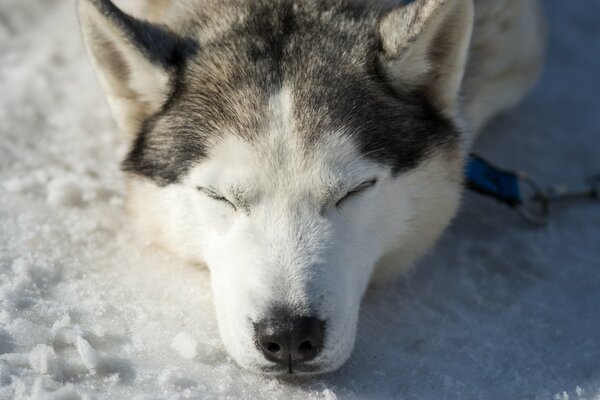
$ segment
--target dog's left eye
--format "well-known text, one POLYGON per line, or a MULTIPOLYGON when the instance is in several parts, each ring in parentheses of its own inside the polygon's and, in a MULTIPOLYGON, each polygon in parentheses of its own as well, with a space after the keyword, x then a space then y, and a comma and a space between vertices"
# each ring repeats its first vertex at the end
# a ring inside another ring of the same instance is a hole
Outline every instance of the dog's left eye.
POLYGON ((203 193, 209 197, 215 200, 223 203, 231 207, 236 211, 237 211, 237 207, 230 201, 225 197, 219 194, 211 188, 207 188, 198 186, 197 190, 203 193))
POLYGON ((350 191, 335 203, 336 207, 340 207, 345 201, 351 198, 356 195, 361 193, 372 187, 377 183, 377 179, 373 179, 369 180, 362 183, 350 191))

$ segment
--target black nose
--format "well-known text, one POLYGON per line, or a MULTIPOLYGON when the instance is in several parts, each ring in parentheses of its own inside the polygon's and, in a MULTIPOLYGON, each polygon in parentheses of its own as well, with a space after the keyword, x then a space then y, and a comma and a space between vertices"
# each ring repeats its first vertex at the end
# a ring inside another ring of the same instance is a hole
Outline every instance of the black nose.
POLYGON ((279 318, 264 320, 254 324, 255 330, 255 337, 257 345, 268 360, 282 364, 289 365, 291 372, 291 364, 298 362, 305 362, 314 359, 322 348, 324 337, 324 321, 314 317, 295 317, 283 316, 279 318))

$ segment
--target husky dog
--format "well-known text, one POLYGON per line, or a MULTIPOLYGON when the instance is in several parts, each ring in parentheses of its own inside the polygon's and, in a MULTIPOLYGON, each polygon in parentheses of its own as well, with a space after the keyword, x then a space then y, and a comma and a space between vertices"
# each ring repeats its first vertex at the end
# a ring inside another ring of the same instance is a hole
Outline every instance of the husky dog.
POLYGON ((79 0, 79 13, 84 37, 118 124, 131 143, 123 167, 128 179, 128 207, 154 241, 192 262, 206 264, 210 270, 219 329, 227 351, 242 367, 268 375, 295 373, 307 375, 331 371, 341 366, 353 350, 361 297, 372 279, 402 272, 429 249, 455 214, 461 197, 464 162, 474 136, 491 116, 515 104, 529 90, 539 73, 543 51, 543 23, 537 0, 152 0, 142 17, 129 15, 108 0, 79 0))

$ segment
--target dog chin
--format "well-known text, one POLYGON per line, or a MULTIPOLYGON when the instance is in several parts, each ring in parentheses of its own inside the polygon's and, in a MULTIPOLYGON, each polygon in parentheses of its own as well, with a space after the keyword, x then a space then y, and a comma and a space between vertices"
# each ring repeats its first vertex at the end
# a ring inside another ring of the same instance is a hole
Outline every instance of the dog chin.
POLYGON ((259 373, 264 376, 272 377, 280 379, 291 380, 305 379, 324 374, 334 371, 328 369, 322 368, 318 366, 312 367, 297 367, 293 368, 290 373, 289 368, 281 366, 275 365, 277 366, 264 366, 260 367, 259 373))
POLYGON ((273 363, 266 365, 257 365, 247 366, 246 369, 258 374, 269 377, 288 380, 293 380, 309 378, 333 372, 338 369, 347 361, 344 359, 334 363, 321 362, 304 365, 296 365, 292 364, 291 368, 288 366, 280 365, 273 363))
POLYGON ((325 348, 317 359, 306 363, 292 363, 291 367, 287 365, 280 364, 266 360, 246 360, 246 363, 242 360, 236 360, 237 364, 243 368, 258 375, 280 379, 289 379, 293 380, 313 377, 334 372, 343 366, 350 357, 354 346, 354 340, 351 345, 347 346, 347 350, 341 355, 338 348, 334 350, 336 357, 332 358, 324 357, 325 348))
MULTIPOLYGON (((299 363, 293 362, 290 369, 290 365, 276 363, 255 355, 237 353, 237 356, 233 356, 234 361, 241 367, 248 371, 267 378, 288 379, 300 379, 313 377, 334 372, 343 366, 350 357, 354 346, 354 339, 342 349, 336 346, 336 349, 323 349, 318 357, 314 360, 303 363, 299 363), (329 352, 329 357, 326 356, 329 352)), ((230 351, 229 354, 235 354, 230 351)))

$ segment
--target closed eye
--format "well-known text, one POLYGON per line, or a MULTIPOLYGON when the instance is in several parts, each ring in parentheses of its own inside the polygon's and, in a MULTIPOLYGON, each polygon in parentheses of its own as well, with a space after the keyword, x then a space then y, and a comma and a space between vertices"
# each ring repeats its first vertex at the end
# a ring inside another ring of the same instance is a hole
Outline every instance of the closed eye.
POLYGON ((346 200, 348 200, 354 196, 359 194, 373 187, 377 183, 377 179, 372 179, 364 182, 359 185, 351 190, 349 192, 336 202, 336 207, 340 207, 346 200))
POLYGON ((217 193, 214 189, 198 186, 197 189, 199 191, 206 195, 212 199, 223 203, 231 207, 236 211, 237 211, 237 207, 230 201, 225 197, 217 193))

